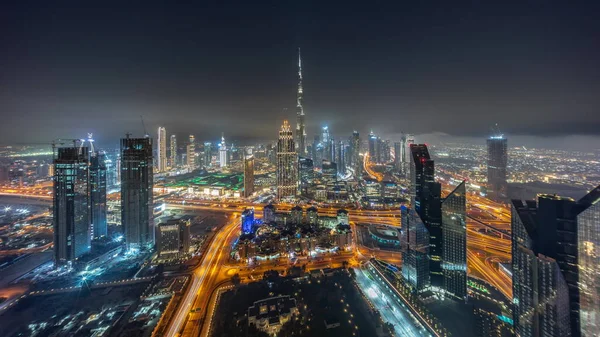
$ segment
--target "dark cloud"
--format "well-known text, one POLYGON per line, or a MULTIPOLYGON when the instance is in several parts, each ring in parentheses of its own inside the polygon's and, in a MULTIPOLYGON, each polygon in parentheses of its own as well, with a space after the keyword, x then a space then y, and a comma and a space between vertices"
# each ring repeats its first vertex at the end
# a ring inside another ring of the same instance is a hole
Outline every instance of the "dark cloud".
POLYGON ((78 2, 57 4, 22 2, 6 7, 0 15, 3 51, 0 56, 0 142, 44 141, 57 137, 80 136, 89 130, 110 141, 128 132, 143 133, 139 115, 143 115, 152 133, 159 124, 180 135, 195 134, 198 139, 216 140, 222 132, 237 141, 274 139, 283 118, 294 120, 296 47, 303 47, 305 79, 305 100, 309 137, 327 123, 337 137, 347 136, 354 128, 366 134, 371 129, 382 134, 443 132, 448 135, 482 137, 488 134, 489 126, 498 123, 507 134, 539 136, 600 135, 600 71, 596 61, 600 59, 598 3, 576 4, 562 3, 529 4, 521 2, 473 3, 466 5, 455 2, 424 3, 400 2, 388 5, 345 2, 278 2, 268 5, 242 1, 189 5, 150 4, 91 5, 78 2))

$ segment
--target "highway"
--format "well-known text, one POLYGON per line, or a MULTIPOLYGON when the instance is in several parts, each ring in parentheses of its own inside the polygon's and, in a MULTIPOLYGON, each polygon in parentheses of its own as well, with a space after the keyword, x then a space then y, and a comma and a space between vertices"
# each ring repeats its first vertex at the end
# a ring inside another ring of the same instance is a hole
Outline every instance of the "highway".
POLYGON ((219 272, 220 266, 224 264, 227 260, 231 244, 239 232, 239 218, 235 214, 230 221, 217 233, 208 247, 199 266, 194 270, 191 283, 188 287, 177 309, 176 313, 168 326, 166 336, 176 336, 184 328, 185 335, 192 335, 196 336, 199 326, 198 322, 194 322, 188 321, 192 309, 199 308, 205 310, 209 295, 212 291, 210 282, 219 272))

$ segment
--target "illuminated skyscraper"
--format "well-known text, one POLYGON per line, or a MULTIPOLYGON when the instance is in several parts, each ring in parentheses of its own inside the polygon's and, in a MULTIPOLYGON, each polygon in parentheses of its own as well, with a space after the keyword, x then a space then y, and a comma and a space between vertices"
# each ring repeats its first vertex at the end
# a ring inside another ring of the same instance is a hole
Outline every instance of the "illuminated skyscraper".
POLYGON ((158 127, 158 135, 157 160, 158 165, 157 170, 158 172, 162 172, 166 171, 167 167, 167 144, 166 129, 163 127, 158 127))
POLYGON ((600 185, 583 198, 578 201, 583 210, 577 215, 578 235, 579 292, 580 304, 580 317, 581 335, 585 337, 597 336, 600 329, 600 185))
POLYGON ((411 180, 411 204, 424 224, 429 236, 429 262, 430 283, 434 290, 439 290, 443 289, 444 283, 442 267, 443 251, 443 236, 441 222, 441 185, 435 181, 434 172, 434 162, 430 157, 426 144, 414 144, 410 146, 411 152, 410 174, 411 180))
POLYGON ((401 164, 401 172, 406 175, 408 164, 408 162, 406 157, 407 149, 407 138, 405 134, 403 134, 401 138, 400 158, 401 164))
POLYGON ((467 296, 467 251, 466 212, 466 190, 465 181, 463 181, 443 200, 442 206, 443 258, 442 266, 444 278, 444 288, 447 294, 462 300, 466 300, 467 296))
POLYGON ((224 135, 222 135, 221 142, 219 145, 219 159, 220 167, 223 168, 228 166, 228 155, 227 146, 224 137, 224 135))
POLYGON ((325 159, 333 161, 335 159, 331 157, 331 151, 332 153, 331 146, 331 139, 328 126, 324 126, 322 129, 322 133, 321 142, 323 146, 323 158, 321 159, 325 159))
POLYGON ((244 191, 243 195, 247 198, 247 197, 251 196, 254 191, 254 156, 246 154, 246 151, 242 151, 244 152, 244 191))
POLYGON ((283 124, 279 133, 279 137, 277 145, 277 198, 282 199, 296 196, 298 183, 297 174, 297 155, 295 149, 295 145, 291 128, 287 120, 283 124))
POLYGON ((306 156, 306 137, 305 120, 305 116, 303 108, 303 87, 302 78, 302 64, 300 52, 300 48, 298 48, 298 80, 297 103, 296 111, 297 117, 296 135, 297 149, 298 155, 303 157, 306 156))
MULTIPOLYGON (((537 200, 513 200, 511 230, 512 239, 513 311, 515 331, 519 336, 580 336, 579 321, 579 289, 583 283, 579 284, 578 246, 578 214, 585 214, 588 198, 597 200, 598 196, 589 195, 577 202, 570 198, 563 198, 556 195, 538 195, 537 200)), ((598 265, 593 267, 597 271, 598 265)))
POLYGON ((189 253, 191 240, 190 235, 190 231, 191 221, 182 219, 167 219, 166 221, 162 222, 157 225, 157 231, 158 237, 156 238, 157 244, 157 251, 160 258, 178 258, 189 253))
POLYGON ((131 248, 140 248, 154 244, 153 195, 152 138, 127 138, 121 139, 121 220, 126 244, 131 248))
POLYGON ((402 154, 403 156, 402 145, 404 145, 400 142, 394 142, 394 165, 396 169, 396 170, 401 171, 402 169, 402 154))
POLYGON ((298 168, 299 176, 299 188, 300 194, 304 195, 304 196, 308 195, 313 184, 314 178, 314 167, 313 160, 307 158, 299 157, 298 162, 299 170, 298 168))
POLYGON ((497 134, 487 139, 487 149, 488 155, 487 166, 488 194, 492 197, 498 199, 506 198, 507 194, 507 139, 501 134, 497 134))
POLYGON ((58 147, 54 154, 54 163, 55 167, 53 185, 53 217, 54 239, 54 261, 57 266, 71 262, 82 255, 89 252, 91 247, 90 210, 90 198, 88 176, 88 147, 58 147))
POLYGON ((358 131, 354 131, 352 136, 351 147, 352 151, 351 158, 352 156, 352 161, 351 165, 354 171, 355 175, 355 177, 359 178, 361 177, 362 169, 362 163, 360 159, 360 136, 358 131))
POLYGON ((338 169, 338 174, 341 176, 345 176, 346 172, 346 150, 345 145, 343 141, 339 141, 336 145, 337 145, 336 156, 336 161, 338 169))
POLYGON ((368 152, 370 162, 376 162, 377 160, 377 155, 376 151, 377 147, 377 143, 378 137, 373 133, 372 129, 369 135, 368 152))
POLYGON ((211 164, 212 160, 212 143, 208 142, 205 142, 204 145, 204 154, 203 152, 204 158, 204 167, 209 167, 213 164, 211 164))
POLYGON ((429 235, 425 225, 419 215, 413 207, 409 208, 403 205, 401 208, 401 246, 403 263, 402 270, 402 276, 413 289, 420 291, 427 289, 430 285, 429 261, 428 256, 430 247, 429 244, 429 235))
POLYGON ((176 135, 174 134, 170 136, 170 167, 172 168, 176 168, 178 167, 177 158, 177 144, 176 135))
POLYGON ((187 146, 186 157, 187 161, 187 165, 190 170, 194 170, 196 168, 195 153, 195 138, 192 134, 189 137, 189 142, 187 146))
POLYGON ((89 175, 90 185, 91 224, 92 236, 94 238, 99 238, 107 235, 107 205, 106 201, 107 185, 107 179, 106 156, 104 152, 92 152, 90 158, 90 171, 89 175))

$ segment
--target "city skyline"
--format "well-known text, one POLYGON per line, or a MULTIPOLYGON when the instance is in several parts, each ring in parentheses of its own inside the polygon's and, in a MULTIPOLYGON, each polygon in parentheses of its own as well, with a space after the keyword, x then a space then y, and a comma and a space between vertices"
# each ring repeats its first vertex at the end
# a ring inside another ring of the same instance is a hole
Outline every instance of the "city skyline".
POLYGON ((0 323, 0 336, 155 336, 159 337, 274 336, 591 337, 600 326, 600 140, 598 46, 600 5, 480 3, 323 3, 310 1, 286 3, 120 4, 7 5, 2 22, 8 47, 0 62, 0 176, 0 323))

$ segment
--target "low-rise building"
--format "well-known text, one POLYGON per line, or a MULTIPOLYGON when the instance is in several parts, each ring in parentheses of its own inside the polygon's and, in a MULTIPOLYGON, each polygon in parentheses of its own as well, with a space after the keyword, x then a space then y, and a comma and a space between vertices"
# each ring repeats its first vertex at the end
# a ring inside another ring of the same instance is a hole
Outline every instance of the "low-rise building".
POLYGON ((296 305, 296 300, 287 295, 268 298, 254 302, 254 305, 248 308, 248 325, 255 325, 257 329, 265 332, 270 335, 275 336, 281 329, 284 324, 292 319, 292 317, 299 313, 298 309, 296 305))

